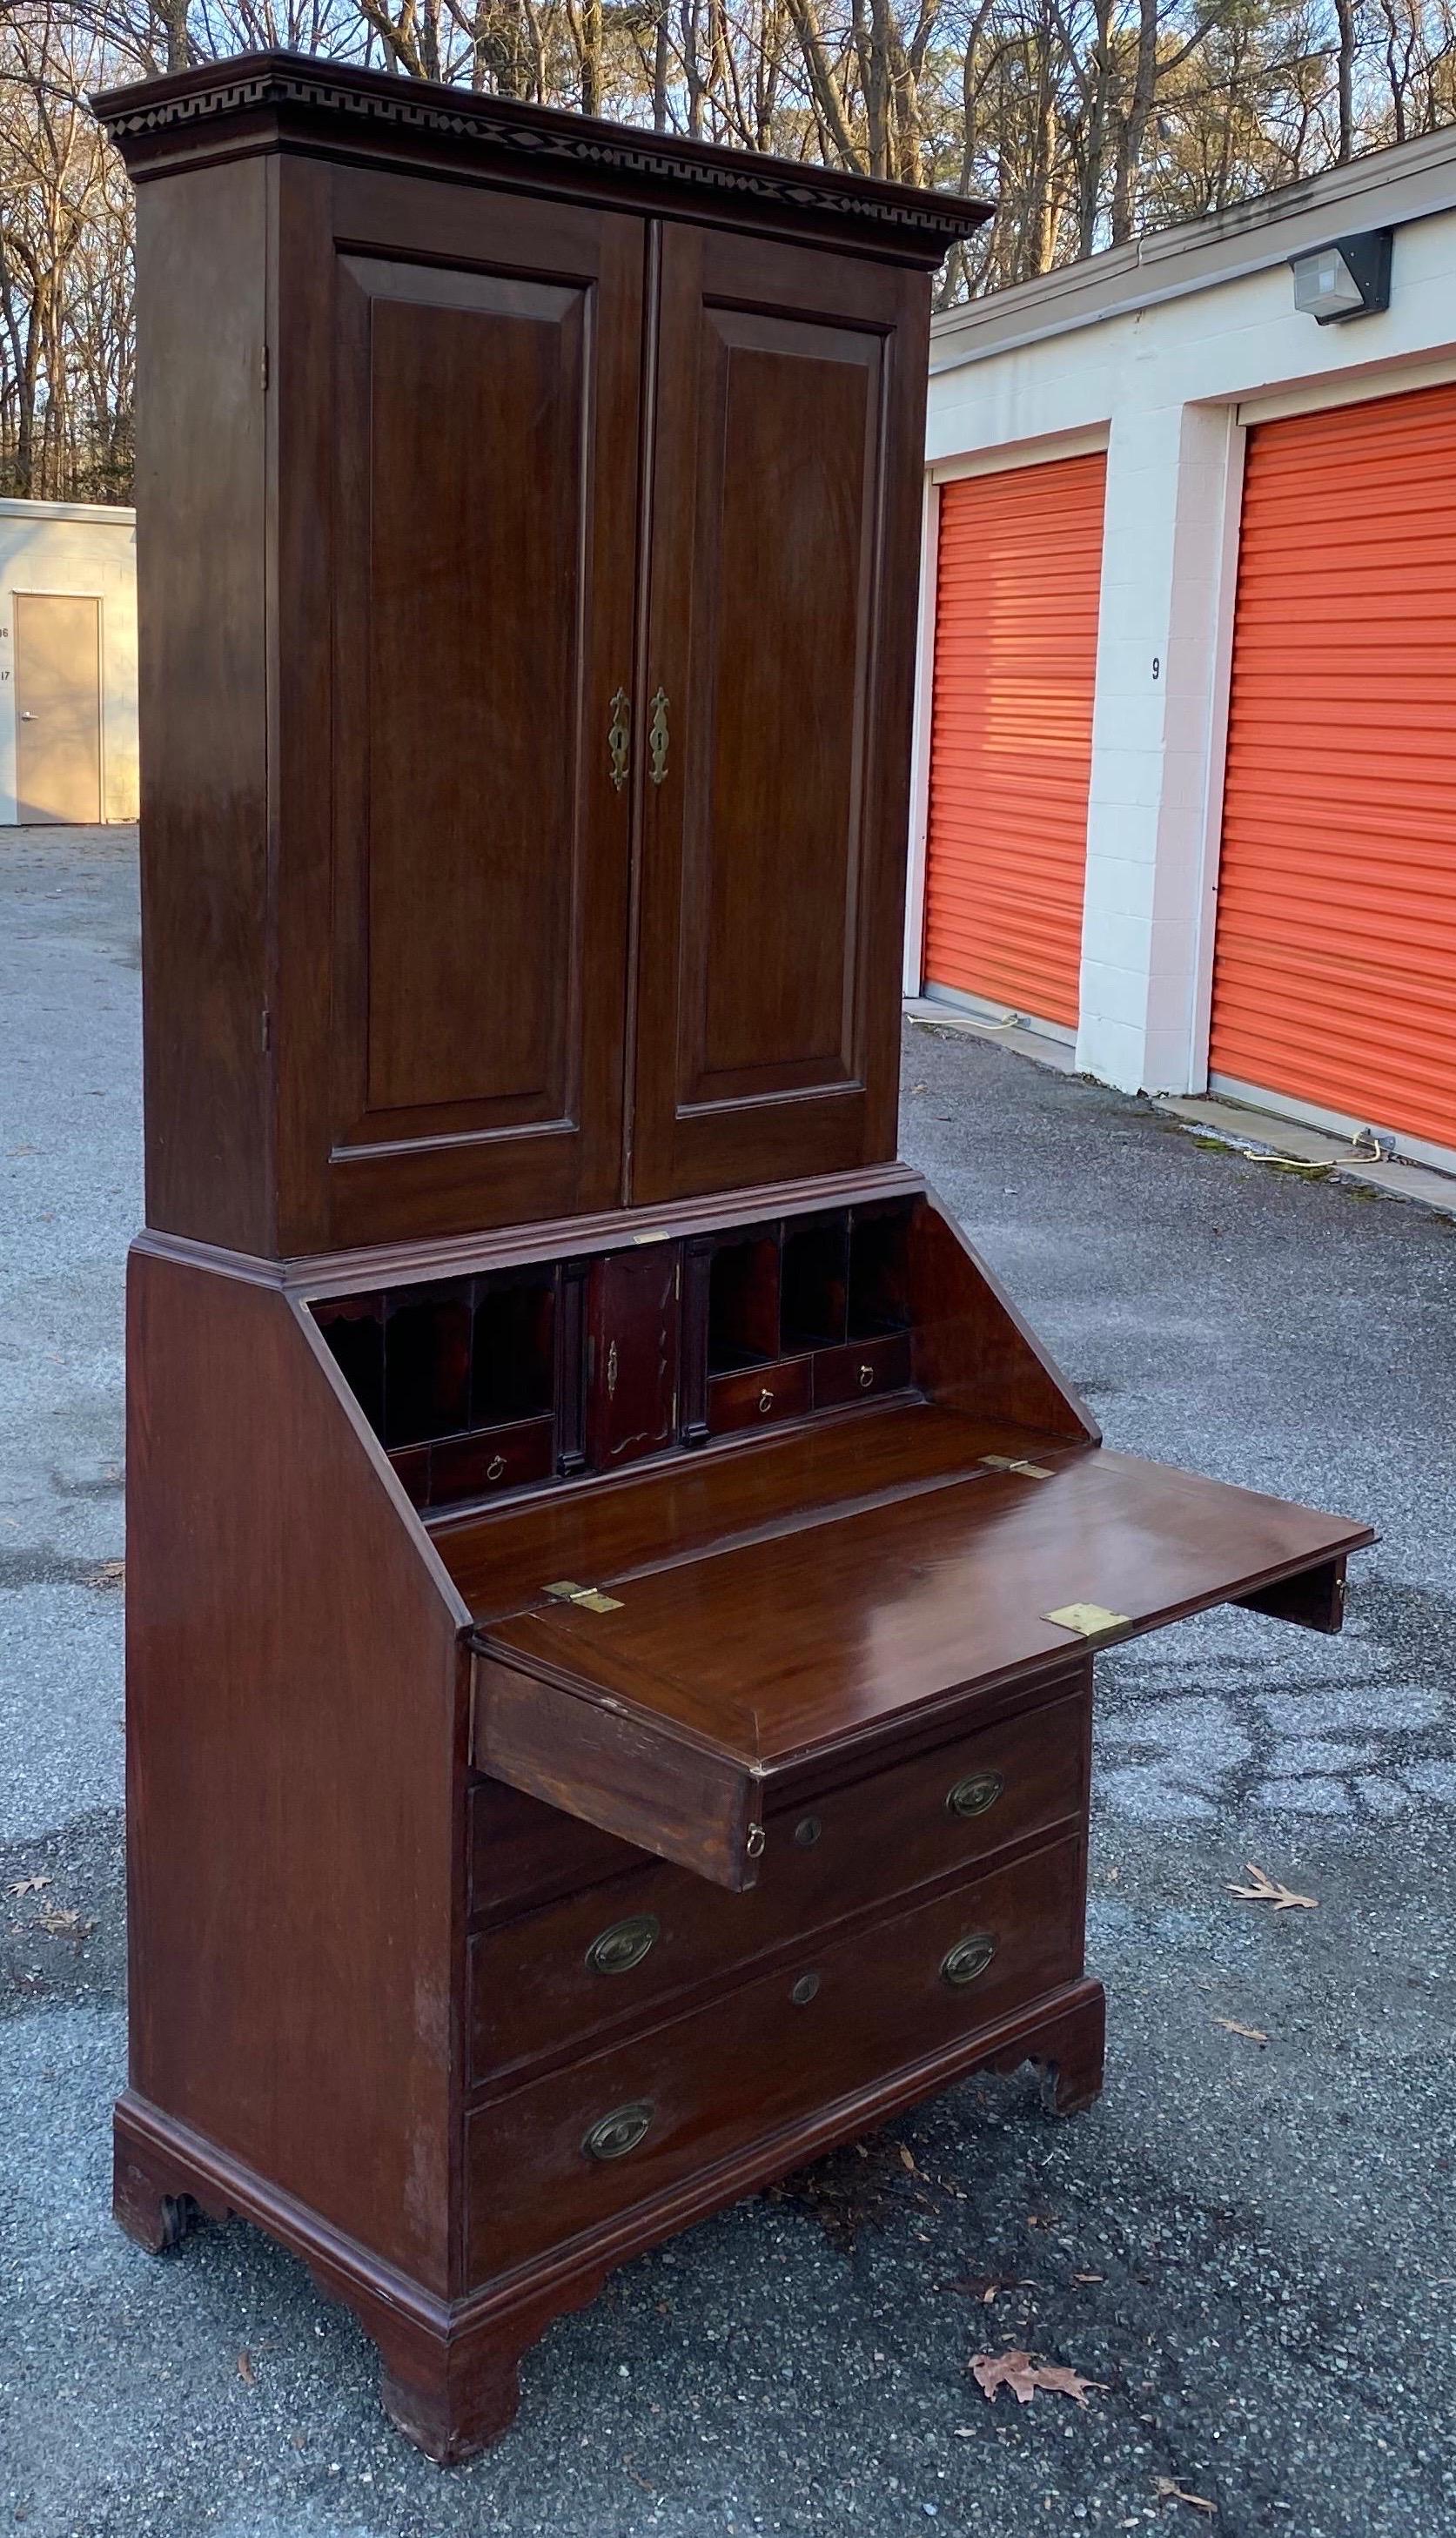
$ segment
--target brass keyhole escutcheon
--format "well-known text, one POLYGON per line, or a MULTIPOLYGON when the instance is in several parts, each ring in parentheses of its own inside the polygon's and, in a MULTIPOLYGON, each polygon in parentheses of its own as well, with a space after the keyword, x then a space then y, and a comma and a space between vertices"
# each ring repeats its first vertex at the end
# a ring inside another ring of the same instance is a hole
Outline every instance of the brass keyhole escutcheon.
POLYGON ((494 1482, 501 1478, 506 1469, 506 1458, 497 1453, 492 1459, 487 1468, 487 1479, 494 1482))
POLYGON ((813 2001, 820 1988, 821 1977, 815 1972, 809 1972, 796 1979, 791 1990, 791 1999, 794 2005, 803 2006, 813 2001))
POLYGON ((969 1819, 984 1814, 998 1801, 1004 1790, 1004 1777, 999 1771, 987 1770, 967 1775, 958 1781, 949 1791, 946 1802, 947 1811, 960 1818, 969 1819))
POLYGON ((796 1825, 793 1837, 797 1846, 808 1848, 814 1846, 821 1838, 823 1828, 821 1819, 809 1814, 796 1825))
POLYGON ((629 765, 630 723, 629 698, 620 687, 611 700, 611 721, 608 733, 611 782, 620 793, 627 783, 629 765))
POLYGON ((661 785, 667 776, 669 740, 668 715, 669 699, 660 687, 651 701, 649 733, 650 774, 653 785, 661 785))
POLYGON ((639 2145, 653 2121, 654 2109, 650 2102, 632 2102, 609 2112, 592 2125, 584 2137, 581 2146, 584 2154, 593 2160, 608 2161, 623 2157, 639 2145))
POLYGON ((996 1952, 996 1941, 989 1933, 975 1933, 964 1938, 949 1951, 941 1966, 941 1976, 954 1987, 963 1987, 977 1979, 988 1968, 996 1952))
POLYGON ((758 1406, 761 1414, 766 1415, 772 1407, 774 1396, 773 1391, 765 1386, 760 1393, 758 1406))
POLYGON ((613 1974, 630 1970, 642 1962, 660 1935, 660 1920, 651 1914, 629 1916, 606 1928, 594 1939, 586 1953, 586 1964, 591 1970, 600 1974, 613 1974))
POLYGON ((858 1371, 858 1380, 860 1388, 870 1388, 874 1381, 874 1369, 872 1365, 868 1363, 861 1363, 858 1371))

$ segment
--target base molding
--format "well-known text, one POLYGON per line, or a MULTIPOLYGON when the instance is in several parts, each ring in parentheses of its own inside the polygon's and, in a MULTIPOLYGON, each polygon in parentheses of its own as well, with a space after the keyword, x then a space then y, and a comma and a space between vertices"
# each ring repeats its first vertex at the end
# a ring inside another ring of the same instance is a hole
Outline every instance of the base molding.
POLYGON ((200 2219, 243 2218, 302 2260, 324 2294, 350 2308, 379 2352, 381 2404, 402 2432, 433 2460, 448 2465, 476 2455, 503 2436, 517 2411, 519 2361, 556 2317, 592 2301, 612 2267, 982 2068, 1010 2072, 1027 2062, 1042 2068, 1047 2110, 1066 2115, 1092 2103, 1101 2086, 1105 2015, 1103 1986, 1086 1977, 943 2056, 902 2071, 775 2134, 665 2197, 459 2300, 446 2300, 397 2271, 221 2148, 131 2091, 113 2110, 113 2213, 119 2227, 150 2253, 165 2253, 200 2219))

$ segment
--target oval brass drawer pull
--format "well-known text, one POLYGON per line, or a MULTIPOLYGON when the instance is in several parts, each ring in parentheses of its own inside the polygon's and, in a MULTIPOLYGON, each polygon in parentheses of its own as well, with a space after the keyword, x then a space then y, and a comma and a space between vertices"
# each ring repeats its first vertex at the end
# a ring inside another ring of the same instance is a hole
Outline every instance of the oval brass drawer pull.
POLYGON ((944 1979, 955 1987, 965 1986, 977 1979, 988 1968, 996 1952, 995 1938, 988 1933, 975 1933, 964 1938, 950 1950, 944 1960, 940 1970, 944 1979))
POLYGON ((615 2109, 597 2120, 582 2139, 582 2150, 587 2157, 600 2161, 609 2161, 625 2156, 640 2144, 650 2127, 655 2112, 650 2102, 633 2102, 615 2109))
POLYGON ((987 1812, 1002 1795, 1005 1784, 1003 1775, 999 1771, 987 1770, 967 1775, 957 1782, 948 1793, 946 1805, 948 1811, 960 1818, 972 1818, 987 1812))
POLYGON ((586 1964, 594 1973, 610 1974, 630 1970, 642 1962, 660 1935, 660 1921, 654 1914, 643 1914, 627 1918, 606 1928, 593 1940, 586 1953, 586 1964))

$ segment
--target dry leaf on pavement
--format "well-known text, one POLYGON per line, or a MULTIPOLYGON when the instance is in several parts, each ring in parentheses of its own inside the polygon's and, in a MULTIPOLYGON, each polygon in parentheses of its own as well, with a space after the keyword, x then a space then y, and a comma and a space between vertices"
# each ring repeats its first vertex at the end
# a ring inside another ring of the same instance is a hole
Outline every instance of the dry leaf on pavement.
POLYGON ((1159 2477, 1156 2485, 1156 2498, 1159 2503, 1173 2501, 1181 2503, 1200 2512, 1214 2514, 1218 2507, 1213 2501, 1198 2496, 1183 2489, 1172 2479, 1159 2477))
POLYGON ((95 1918, 87 1918, 75 1907, 48 1907, 39 1913, 37 1926, 48 1935, 71 1938, 80 1941, 91 1935, 97 1927, 95 1918))
POLYGON ((900 2143, 897 2147, 900 2163, 907 2172, 911 2174, 918 2174, 919 2172, 913 2154, 907 2146, 900 2143))
POLYGON ((101 1562, 87 1576, 85 1581, 91 1588, 103 1590, 118 1589, 124 1585, 125 1573, 125 1562, 119 1558, 101 1562))
POLYGON ((1001 2355, 982 2354, 972 2357, 969 2369, 988 2400, 993 2403, 1001 2386, 1010 2388, 1020 2404, 1028 2404, 1037 2391, 1066 2394, 1085 2408, 1089 2389, 1101 2386, 1067 2367, 1038 2364, 1026 2350, 1013 2349, 1001 2355))
POLYGON ((251 2388, 256 2384, 256 2375, 249 2353, 243 2349, 238 2352, 236 2360, 236 2369, 237 2376, 244 2386, 251 2388))
POLYGON ((1317 1900, 1294 1893, 1284 1885, 1270 1878, 1265 1870, 1252 1863, 1246 1863, 1246 1874, 1254 1883, 1245 1887, 1230 1882, 1228 1890, 1236 1899, 1271 1903, 1276 1910, 1294 1908, 1317 1908, 1317 1900))
POLYGON ((5 1892, 12 1897, 18 1897, 41 1891, 51 1885, 52 1880, 48 1875, 33 1874, 9 1883, 5 1892))
POLYGON ((1232 2019, 1217 2017, 1212 2021, 1215 2026, 1230 2034, 1255 2042, 1260 2045, 1267 2045, 1271 2039, 1267 2033, 1232 2019))

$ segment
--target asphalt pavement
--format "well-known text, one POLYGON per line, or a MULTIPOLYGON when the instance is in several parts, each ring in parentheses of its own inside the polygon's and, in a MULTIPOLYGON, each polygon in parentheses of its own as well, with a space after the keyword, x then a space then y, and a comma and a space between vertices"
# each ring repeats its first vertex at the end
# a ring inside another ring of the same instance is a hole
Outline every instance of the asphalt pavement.
POLYGON ((290 2260, 236 2223, 148 2259, 108 2219, 109 2104, 124 2075, 121 1681, 122 1259, 141 1208, 135 838, 127 831, 0 831, 0 2524, 45 2538, 737 2538, 737 2533, 965 2533, 965 2538, 1161 2528, 1238 2538, 1442 2538, 1455 2527, 1452 1868, 1456 1816, 1456 1226, 1416 1206, 1280 1172, 1189 1136, 1142 1104, 946 1031, 907 1030, 903 1151, 932 1176, 1120 1446, 1374 1520, 1381 1546, 1356 1563, 1347 1633, 1331 1641, 1241 1613, 1202 1617, 1100 1661, 1090 1949, 1110 1998, 1108 2088, 1095 2110, 1062 2124, 1041 2115, 1030 2077, 971 2084, 623 2270, 594 2307, 557 2323, 524 2366, 521 2418, 499 2449, 464 2470, 436 2470, 378 2412, 365 2340, 290 2260), (988 2403, 968 2365, 1015 2347, 1096 2384, 988 2403), (1281 1911, 1231 1895, 1251 1861, 1317 1904, 1281 1911))

